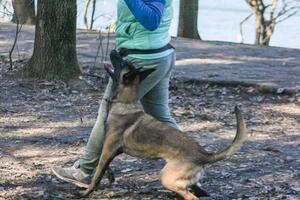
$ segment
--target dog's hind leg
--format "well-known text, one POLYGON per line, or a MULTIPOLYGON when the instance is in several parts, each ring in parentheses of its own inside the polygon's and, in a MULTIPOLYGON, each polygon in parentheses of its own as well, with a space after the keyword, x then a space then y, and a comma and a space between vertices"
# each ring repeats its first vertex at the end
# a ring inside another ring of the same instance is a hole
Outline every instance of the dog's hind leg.
POLYGON ((104 174, 110 163, 116 155, 120 153, 120 148, 119 139, 112 134, 108 134, 107 138, 105 140, 103 147, 102 153, 97 167, 93 178, 91 184, 90 184, 88 189, 82 193, 82 197, 86 197, 87 196, 94 190, 96 186, 101 180, 104 174))
POLYGON ((185 172, 184 168, 180 167, 181 166, 179 163, 171 162, 170 162, 166 164, 166 165, 161 171, 160 176, 161 174, 161 181, 163 186, 168 189, 175 192, 181 196, 186 200, 198 200, 200 199, 190 192, 189 192, 187 188, 189 184, 189 180, 185 178, 184 173, 185 172))
POLYGON ((209 193, 205 190, 202 188, 201 188, 200 184, 195 183, 195 184, 189 186, 188 189, 188 190, 196 196, 199 197, 208 197, 209 195, 209 193))

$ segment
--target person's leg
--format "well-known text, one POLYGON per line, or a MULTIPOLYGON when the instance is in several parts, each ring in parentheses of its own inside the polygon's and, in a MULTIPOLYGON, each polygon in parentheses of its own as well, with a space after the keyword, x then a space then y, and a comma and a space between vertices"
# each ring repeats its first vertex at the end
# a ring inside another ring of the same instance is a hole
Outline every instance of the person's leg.
POLYGON ((141 102, 146 113, 151 115, 160 121, 164 122, 173 127, 177 128, 176 121, 172 118, 168 104, 169 94, 169 83, 172 70, 175 64, 175 52, 163 58, 147 60, 143 59, 129 59, 137 69, 141 67, 144 69, 155 68, 155 71, 150 74, 146 79, 142 81, 139 87, 138 95, 141 102))
MULTIPOLYGON (((156 70, 145 79, 141 83, 139 87, 139 99, 142 98, 141 101, 143 107, 147 113, 155 117, 159 120, 167 123, 172 126, 177 127, 175 120, 171 117, 168 105, 168 98, 169 94, 168 90, 171 71, 174 65, 175 53, 174 53, 166 57, 158 59, 147 60, 141 59, 129 59, 133 64, 136 68, 143 67, 144 69, 155 68, 156 70)), ((97 119, 90 136, 86 148, 85 153, 80 159, 80 169, 84 172, 90 174, 92 173, 99 160, 101 153, 105 134, 104 129, 104 121, 103 117, 107 115, 107 112, 103 109, 106 108, 106 101, 102 101, 97 119)), ((105 94, 103 98, 108 98, 110 95, 107 88, 105 94)))
POLYGON ((85 153, 81 156, 80 161, 80 169, 84 172, 88 174, 92 174, 94 170, 95 166, 97 166, 102 149, 105 135, 105 127, 104 125, 107 117, 108 111, 108 104, 107 99, 110 99, 111 93, 112 84, 112 80, 110 79, 105 91, 105 92, 100 105, 96 122, 89 137, 88 142, 85 149, 85 153))
MULTIPOLYGON (((88 141, 85 152, 78 161, 75 162, 73 166, 69 167, 53 167, 52 172, 59 178, 63 180, 74 184, 80 187, 88 188, 89 184, 91 180, 91 174, 98 162, 99 158, 101 154, 105 133, 104 126, 105 121, 107 117, 108 109, 108 104, 106 100, 110 98, 111 94, 112 80, 110 80, 106 88, 105 93, 102 99, 98 113, 98 116, 88 141)), ((112 180, 112 177, 108 177, 111 179, 112 180)))
POLYGON ((175 64, 175 53, 174 53, 168 57, 167 60, 158 63, 155 73, 151 76, 141 83, 139 90, 139 95, 141 98, 141 102, 146 113, 151 115, 160 121, 168 124, 173 127, 178 128, 175 120, 171 115, 168 103, 169 99, 169 83, 172 70, 175 64), (152 79, 160 80, 152 87, 151 83, 153 82, 152 79), (159 76, 161 78, 156 78, 159 76))
MULTIPOLYGON (((160 120, 169 124, 174 127, 177 127, 175 120, 171 117, 168 105, 168 91, 170 75, 175 61, 175 55, 174 53, 163 58, 150 60, 138 59, 130 59, 135 67, 151 68, 157 69, 145 79, 142 82, 139 87, 139 97, 146 112, 160 120)), ((92 173, 99 160, 105 135, 104 125, 107 115, 107 100, 110 96, 112 82, 110 81, 107 87, 99 109, 98 116, 88 141, 84 156, 83 154, 79 161, 80 165, 75 165, 70 168, 53 168, 52 170, 56 175, 59 174, 62 179, 69 182, 72 182, 78 185, 82 182, 72 175, 80 173, 79 174, 80 179, 86 178, 86 176, 92 173), (76 182, 70 180, 74 178, 76 182)), ((82 183, 80 186, 83 187, 82 183)))

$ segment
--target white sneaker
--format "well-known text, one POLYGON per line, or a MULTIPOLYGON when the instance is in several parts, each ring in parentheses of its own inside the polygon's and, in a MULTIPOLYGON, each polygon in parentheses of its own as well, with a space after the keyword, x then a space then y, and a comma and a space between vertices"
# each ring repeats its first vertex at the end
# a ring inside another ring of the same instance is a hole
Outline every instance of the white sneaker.
POLYGON ((88 188, 90 183, 91 183, 92 176, 83 172, 80 168, 79 160, 77 161, 76 161, 72 167, 68 167, 64 168, 60 167, 54 167, 51 169, 54 175, 58 177, 60 179, 69 183, 71 183, 83 188, 88 188))

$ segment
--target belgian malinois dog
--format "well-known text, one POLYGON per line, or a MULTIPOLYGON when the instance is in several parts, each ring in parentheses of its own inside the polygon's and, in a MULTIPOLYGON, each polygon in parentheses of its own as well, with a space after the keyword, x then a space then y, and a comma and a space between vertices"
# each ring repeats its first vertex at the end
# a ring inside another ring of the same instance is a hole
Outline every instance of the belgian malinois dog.
POLYGON ((89 188, 81 195, 86 196, 92 192, 97 184, 100 182, 110 162, 119 154, 124 153, 141 158, 152 159, 164 159, 166 164, 160 173, 160 179, 163 186, 168 189, 175 192, 181 196, 186 200, 198 200, 198 195, 191 192, 189 188, 194 188, 197 194, 197 187, 203 167, 208 164, 216 162, 221 160, 237 151, 246 138, 246 128, 243 117, 239 108, 235 107, 235 111, 237 122, 237 133, 231 145, 224 150, 216 153, 209 153, 194 140, 186 134, 175 128, 169 126, 161 122, 144 112, 137 99, 137 91, 139 83, 146 77, 152 73, 154 69, 143 70, 137 69, 129 62, 121 58, 116 51, 112 51, 110 55, 113 67, 105 66, 106 71, 108 72, 113 81, 113 94, 110 100, 110 107, 106 123, 106 136, 101 156, 93 178, 89 188))

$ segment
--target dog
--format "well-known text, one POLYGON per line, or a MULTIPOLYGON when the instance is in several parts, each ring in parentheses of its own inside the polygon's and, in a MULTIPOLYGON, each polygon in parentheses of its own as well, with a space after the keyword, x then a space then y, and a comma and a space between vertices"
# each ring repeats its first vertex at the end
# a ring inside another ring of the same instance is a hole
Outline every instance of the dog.
POLYGON ((217 162, 223 159, 237 151, 245 140, 247 135, 246 132, 246 126, 240 109, 235 106, 235 111, 237 122, 237 133, 231 145, 224 150, 216 153, 209 153, 194 140, 186 134, 177 129, 167 125, 161 122, 144 112, 137 99, 137 91, 139 83, 153 72, 156 69, 149 69, 142 71, 142 69, 137 69, 129 62, 121 57, 117 51, 113 50, 110 55, 113 68, 107 65, 104 67, 113 81, 112 94, 109 111, 106 123, 106 136, 101 156, 93 178, 89 188, 82 193, 83 198, 88 196, 95 188, 102 178, 111 161, 119 154, 124 153, 134 156, 147 159, 164 159, 166 164, 160 172, 160 179, 163 186, 181 196, 186 200, 197 200, 200 195, 194 194, 201 191, 198 182, 201 177, 201 173, 205 165, 217 162), (196 192, 192 193, 191 189, 196 192))

